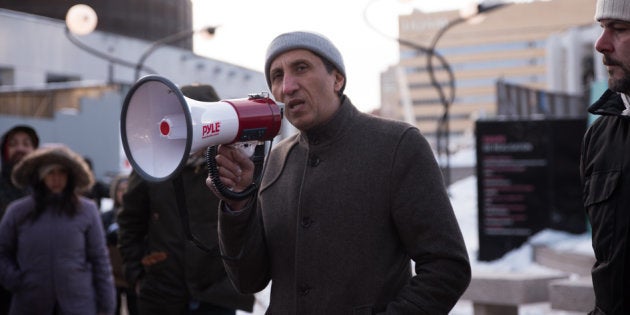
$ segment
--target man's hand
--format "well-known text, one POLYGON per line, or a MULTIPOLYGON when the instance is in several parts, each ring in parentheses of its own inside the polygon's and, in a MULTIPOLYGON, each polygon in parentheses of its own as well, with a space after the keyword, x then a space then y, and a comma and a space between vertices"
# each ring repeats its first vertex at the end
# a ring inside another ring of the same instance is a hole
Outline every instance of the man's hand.
MULTIPOLYGON (((220 145, 217 150, 217 154, 215 158, 220 180, 227 188, 235 192, 240 192, 244 190, 253 183, 253 177, 255 166, 248 156, 240 150, 229 145, 220 145)), ((218 192, 210 177, 206 178, 206 184, 219 198, 225 200, 232 211, 238 211, 244 207, 248 200, 238 201, 228 200, 218 192)))

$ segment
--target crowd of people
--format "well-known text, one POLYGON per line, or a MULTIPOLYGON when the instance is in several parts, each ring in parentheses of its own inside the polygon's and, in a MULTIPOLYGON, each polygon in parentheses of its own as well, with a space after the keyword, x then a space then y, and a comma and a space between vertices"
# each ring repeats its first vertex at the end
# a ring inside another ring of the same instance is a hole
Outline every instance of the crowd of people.
MULTIPOLYGON (((134 171, 115 177, 108 185, 97 185, 89 160, 63 144, 41 145, 37 132, 31 126, 17 125, 5 132, 0 143, 2 168, 0 187, 0 314, 78 314, 119 315, 124 304, 128 314, 234 315, 239 310, 252 312, 255 294, 271 284, 268 314, 448 314, 470 284, 471 268, 464 241, 452 208, 441 173, 428 142, 416 126, 359 112, 344 90, 348 81, 342 53, 326 36, 311 32, 291 32, 278 35, 268 47, 263 71, 274 99, 285 104, 284 115, 298 131, 280 142, 268 153, 262 173, 249 157, 232 145, 220 145, 214 158, 219 177, 209 177, 203 152, 192 153, 185 167, 171 180, 161 182, 147 181, 134 171), (218 186, 237 192, 248 191, 253 184, 257 189, 241 200, 224 196, 218 186), (100 201, 108 193, 112 208, 102 213, 100 201)), ((596 304, 591 314, 630 314, 630 245, 629 196, 623 187, 629 185, 625 170, 630 168, 625 152, 630 148, 630 4, 623 0, 597 0, 595 16, 603 30, 594 48, 601 53, 609 74, 608 89, 588 111, 601 116, 584 135, 580 169, 584 186, 584 203, 592 228, 596 263, 591 270, 596 304)), ((205 103, 220 100, 210 85, 193 85, 180 88, 185 96, 205 103)))
MULTIPOLYGON (((216 215, 217 200, 205 185, 206 175, 205 158, 199 154, 191 157, 188 165, 180 175, 184 183, 183 187, 174 186, 173 182, 155 183, 144 182, 135 172, 117 175, 109 184, 108 195, 104 194, 104 182, 97 185, 90 160, 62 144, 51 144, 40 147, 40 140, 34 128, 20 124, 8 130, 2 138, 2 180, 0 184, 0 288, 0 314, 51 314, 55 315, 78 314, 116 315, 129 314, 235 315, 237 309, 253 311, 254 295, 238 293, 225 273, 217 245, 216 215), (188 241, 179 220, 175 194, 175 188, 183 188, 192 215, 191 226, 214 251, 207 253, 188 241), (102 209, 102 200, 107 197, 111 200, 111 209, 102 209)), ((215 101, 219 98, 209 84, 181 87, 187 96, 204 101, 215 101)))

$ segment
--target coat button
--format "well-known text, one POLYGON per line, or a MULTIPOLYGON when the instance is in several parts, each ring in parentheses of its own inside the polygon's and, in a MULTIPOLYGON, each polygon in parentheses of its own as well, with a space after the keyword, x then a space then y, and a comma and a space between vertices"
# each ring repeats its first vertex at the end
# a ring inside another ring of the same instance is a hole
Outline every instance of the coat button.
POLYGON ((311 288, 309 286, 305 285, 301 285, 298 289, 298 292, 300 296, 305 296, 309 294, 311 288))
POLYGON ((312 220, 308 217, 304 217, 302 220, 301 224, 304 228, 308 228, 312 225, 313 221, 314 220, 312 220))
POLYGON ((311 155, 309 158, 309 162, 308 162, 311 167, 315 167, 319 165, 321 161, 320 158, 314 155, 311 155))

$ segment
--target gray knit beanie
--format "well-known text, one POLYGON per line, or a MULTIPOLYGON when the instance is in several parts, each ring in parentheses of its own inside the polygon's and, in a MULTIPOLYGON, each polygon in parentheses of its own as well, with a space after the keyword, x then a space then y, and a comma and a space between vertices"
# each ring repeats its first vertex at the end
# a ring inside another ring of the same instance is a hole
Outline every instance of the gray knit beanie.
POLYGON ((603 19, 612 19, 617 20, 626 21, 630 22, 630 1, 626 0, 598 0, 596 7, 595 20, 599 21, 603 19))
POLYGON ((342 94, 346 83, 346 74, 343 59, 339 51, 331 41, 322 35, 310 32, 305 32, 299 31, 295 32, 285 33, 278 36, 271 42, 267 50, 265 65, 265 74, 269 88, 271 88, 271 83, 269 73, 271 64, 276 57, 285 52, 297 49, 304 49, 309 50, 332 63, 335 67, 344 77, 344 84, 339 92, 342 94))

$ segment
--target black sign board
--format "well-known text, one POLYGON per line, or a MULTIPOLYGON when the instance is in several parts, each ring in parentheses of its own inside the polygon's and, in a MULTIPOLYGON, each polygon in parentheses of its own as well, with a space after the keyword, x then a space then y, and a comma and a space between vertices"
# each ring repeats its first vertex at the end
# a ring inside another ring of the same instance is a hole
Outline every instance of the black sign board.
POLYGON ((586 119, 563 119, 561 120, 526 120, 480 121, 476 122, 476 134, 478 206, 479 260, 487 261, 499 258, 509 251, 523 244, 533 234, 547 228, 576 233, 586 232, 586 219, 581 199, 581 185, 579 177, 579 164, 581 140, 587 124, 586 119))

